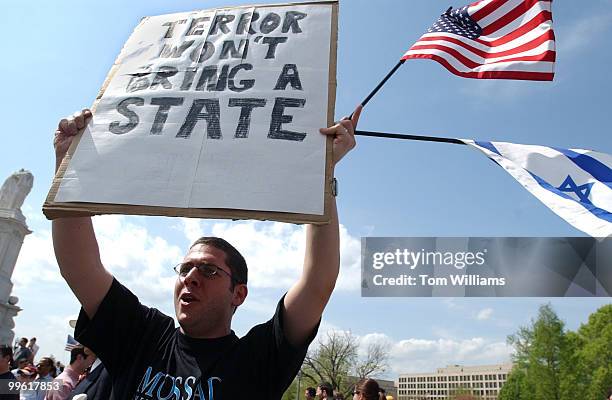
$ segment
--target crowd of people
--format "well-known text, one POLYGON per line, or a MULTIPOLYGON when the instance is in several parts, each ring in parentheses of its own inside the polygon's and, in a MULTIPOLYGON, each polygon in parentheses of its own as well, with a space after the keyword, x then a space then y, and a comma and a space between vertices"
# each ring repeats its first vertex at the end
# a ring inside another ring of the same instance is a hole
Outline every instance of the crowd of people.
MULTIPOLYGON (((376 380, 367 378, 359 381, 354 387, 352 393, 352 400, 387 400, 385 389, 381 388, 376 380)), ((345 398, 343 394, 333 388, 331 384, 327 382, 321 382, 316 388, 312 387, 305 388, 304 397, 307 400, 344 400, 345 398)))
MULTIPOLYGON (((0 375, 0 400, 63 400, 85 398, 76 396, 83 393, 91 387, 93 371, 101 364, 94 353, 86 347, 77 345, 70 349, 70 363, 65 366, 51 356, 36 357, 39 347, 36 343, 36 338, 20 338, 13 347, 6 345, 1 346, 0 375)), ((100 369, 95 372, 100 375, 100 369)), ((109 393, 111 388, 109 383, 108 389, 109 393)))
MULTIPOLYGON (((95 371, 99 374, 100 370, 104 369, 100 361, 89 348, 79 345, 74 346, 70 351, 70 361, 68 366, 63 365, 51 356, 40 357, 34 362, 39 347, 36 343, 36 338, 20 338, 13 347, 7 346, 2 346, 2 358, 0 362, 0 380, 19 382, 19 391, 12 390, 10 395, 0 391, 0 400, 83 400, 89 398, 81 396, 88 390, 84 386, 90 386, 95 371)), ((352 400, 387 400, 385 391, 374 379, 362 379, 353 387, 352 400)), ((328 382, 322 382, 316 388, 308 387, 304 393, 304 400, 345 400, 344 395, 338 391, 328 382)), ((110 380, 103 380, 106 390, 102 398, 100 390, 92 399, 110 399, 111 385, 110 380)))

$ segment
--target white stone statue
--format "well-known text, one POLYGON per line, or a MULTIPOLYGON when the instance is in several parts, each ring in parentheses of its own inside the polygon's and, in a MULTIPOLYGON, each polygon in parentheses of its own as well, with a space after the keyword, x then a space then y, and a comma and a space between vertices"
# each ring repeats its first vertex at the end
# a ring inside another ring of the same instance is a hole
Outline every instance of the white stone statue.
POLYGON ((18 210, 23 204, 26 197, 32 188, 33 184, 33 175, 28 171, 22 169, 8 177, 0 189, 0 209, 7 209, 18 210))
POLYGON ((33 175, 28 171, 22 169, 9 176, 0 189, 0 344, 11 344, 14 337, 13 329, 15 325, 13 318, 22 310, 17 304, 18 300, 15 296, 10 295, 13 285, 10 279, 12 275, 18 255, 24 240, 24 236, 30 233, 22 213, 20 209, 33 186, 33 175))

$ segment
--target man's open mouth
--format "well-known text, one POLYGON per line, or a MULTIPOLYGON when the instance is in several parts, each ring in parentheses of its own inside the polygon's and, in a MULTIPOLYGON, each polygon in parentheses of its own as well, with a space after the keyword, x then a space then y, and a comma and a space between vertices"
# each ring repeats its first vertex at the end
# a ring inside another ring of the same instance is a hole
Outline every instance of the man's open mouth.
POLYGON ((180 297, 179 299, 182 304, 190 304, 198 300, 195 296, 189 293, 183 293, 180 297))

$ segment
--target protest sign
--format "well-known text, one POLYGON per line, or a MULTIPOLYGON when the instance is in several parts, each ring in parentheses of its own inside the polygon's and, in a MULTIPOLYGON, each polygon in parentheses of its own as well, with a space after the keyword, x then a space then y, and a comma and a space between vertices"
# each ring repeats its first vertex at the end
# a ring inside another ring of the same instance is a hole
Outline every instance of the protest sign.
POLYGON ((331 186, 331 143, 318 129, 332 124, 334 111, 337 31, 337 1, 215 9, 157 16, 144 18, 126 42, 95 103, 93 121, 71 147, 55 178, 43 209, 48 218, 112 213, 200 217, 269 219, 292 222, 327 223, 331 186))

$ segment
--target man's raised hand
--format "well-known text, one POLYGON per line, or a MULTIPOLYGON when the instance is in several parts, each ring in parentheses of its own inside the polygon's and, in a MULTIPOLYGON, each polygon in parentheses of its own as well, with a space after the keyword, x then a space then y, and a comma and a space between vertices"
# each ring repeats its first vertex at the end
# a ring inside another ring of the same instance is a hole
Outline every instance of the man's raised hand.
POLYGON ((74 137, 82 131, 88 123, 92 117, 92 112, 88 109, 84 109, 80 112, 76 112, 72 116, 65 118, 60 121, 56 130, 53 143, 54 145, 56 157, 56 172, 59 167, 71 144, 74 137))
POLYGON ((327 135, 333 135, 334 139, 333 144, 333 165, 335 165, 352 149, 356 146, 355 136, 354 135, 363 106, 359 105, 353 113, 350 119, 347 118, 340 121, 334 125, 328 128, 321 128, 320 133, 327 135))

